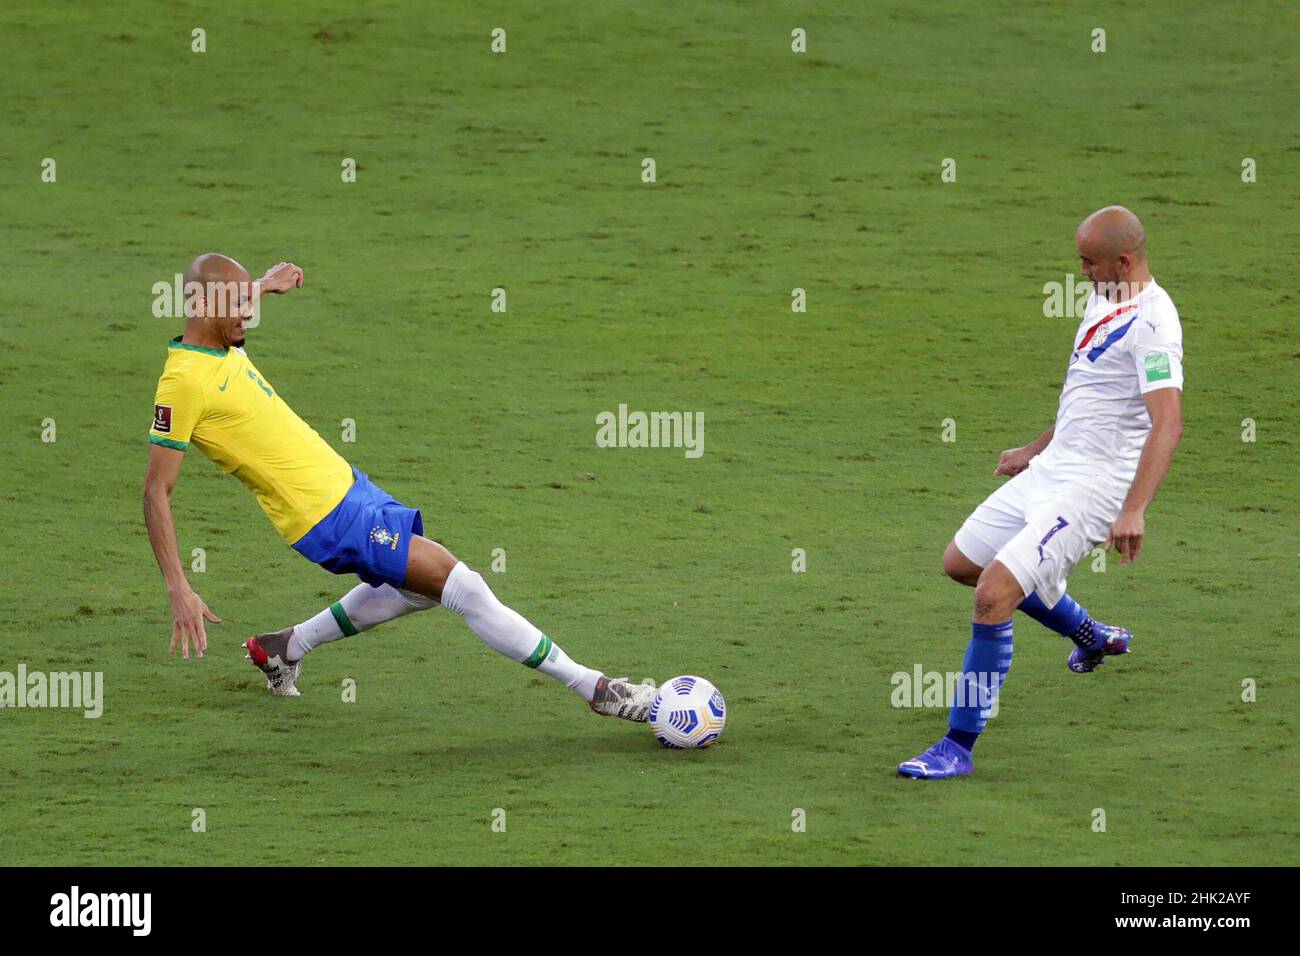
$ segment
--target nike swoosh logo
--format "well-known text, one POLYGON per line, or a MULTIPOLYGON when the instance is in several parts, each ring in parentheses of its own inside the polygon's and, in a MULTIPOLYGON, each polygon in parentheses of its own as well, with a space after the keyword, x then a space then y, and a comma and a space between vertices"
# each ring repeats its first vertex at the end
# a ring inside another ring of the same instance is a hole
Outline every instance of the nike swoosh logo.
POLYGON ((228 376, 222 386, 219 386, 219 391, 225 391, 228 383, 228 376))

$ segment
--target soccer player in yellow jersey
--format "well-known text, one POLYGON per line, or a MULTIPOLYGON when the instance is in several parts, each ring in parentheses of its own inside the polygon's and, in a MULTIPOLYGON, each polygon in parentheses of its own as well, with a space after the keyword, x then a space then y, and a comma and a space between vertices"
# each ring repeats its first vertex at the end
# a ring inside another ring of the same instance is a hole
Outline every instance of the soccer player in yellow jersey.
POLYGON ((213 252, 196 258, 185 273, 186 321, 184 333, 171 341, 156 396, 143 498, 149 537, 169 594, 174 620, 170 649, 188 659, 191 644, 201 658, 207 647, 205 622, 220 622, 186 580, 179 557, 170 500, 186 451, 192 446, 247 485, 283 539, 301 554, 335 574, 355 573, 363 582, 328 608, 296 626, 251 637, 244 645, 274 695, 297 696, 302 658, 316 646, 353 635, 400 616, 441 605, 461 615, 474 633, 494 650, 558 680, 582 696, 596 713, 644 722, 655 690, 651 682, 636 684, 579 665, 528 620, 500 602, 481 576, 424 534, 421 513, 394 500, 336 452, 291 409, 244 352, 246 329, 261 294, 282 294, 303 285, 303 270, 282 261, 254 283, 239 262, 213 252))

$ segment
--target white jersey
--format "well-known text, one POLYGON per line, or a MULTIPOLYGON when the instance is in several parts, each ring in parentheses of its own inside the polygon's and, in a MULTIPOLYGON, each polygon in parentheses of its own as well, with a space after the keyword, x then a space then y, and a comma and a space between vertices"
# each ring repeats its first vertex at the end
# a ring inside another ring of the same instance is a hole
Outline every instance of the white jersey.
POLYGON ((1178 313, 1168 294, 1153 279, 1135 298, 1116 304, 1095 293, 1088 300, 1085 314, 1074 339, 1052 439, 1047 448, 1033 460, 1033 467, 1044 480, 1086 485, 1106 499, 1122 499, 1130 487, 1152 423, 1142 397, 1156 388, 1183 388, 1182 335, 1178 313))

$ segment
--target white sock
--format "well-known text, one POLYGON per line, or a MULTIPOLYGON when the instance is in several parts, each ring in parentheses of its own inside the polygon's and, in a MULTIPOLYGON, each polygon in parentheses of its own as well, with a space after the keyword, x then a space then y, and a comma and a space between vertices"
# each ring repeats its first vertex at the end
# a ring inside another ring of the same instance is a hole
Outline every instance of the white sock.
POLYGON ((290 660, 297 660, 318 645, 354 635, 388 621, 419 610, 435 607, 438 602, 417 593, 394 588, 387 584, 377 587, 362 583, 356 587, 337 602, 294 628, 287 650, 290 660))
POLYGON ((523 617, 499 601, 480 574, 459 561, 448 576, 443 588, 441 603, 449 609, 461 615, 474 633, 493 649, 514 660, 559 680, 589 701, 593 698, 597 681, 602 674, 573 662, 559 646, 523 617))

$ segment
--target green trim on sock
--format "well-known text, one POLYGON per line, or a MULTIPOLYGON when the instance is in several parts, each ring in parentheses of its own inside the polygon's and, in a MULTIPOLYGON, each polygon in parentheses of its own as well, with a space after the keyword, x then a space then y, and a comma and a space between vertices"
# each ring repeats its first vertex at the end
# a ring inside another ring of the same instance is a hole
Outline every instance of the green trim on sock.
POLYGON ((550 638, 543 634, 537 646, 532 654, 521 663, 530 668, 537 668, 546 658, 550 654, 553 644, 550 638))
POLYGON ((336 602, 330 606, 330 610, 342 632, 344 636, 353 636, 359 633, 357 629, 353 624, 343 608, 340 602, 336 602))

